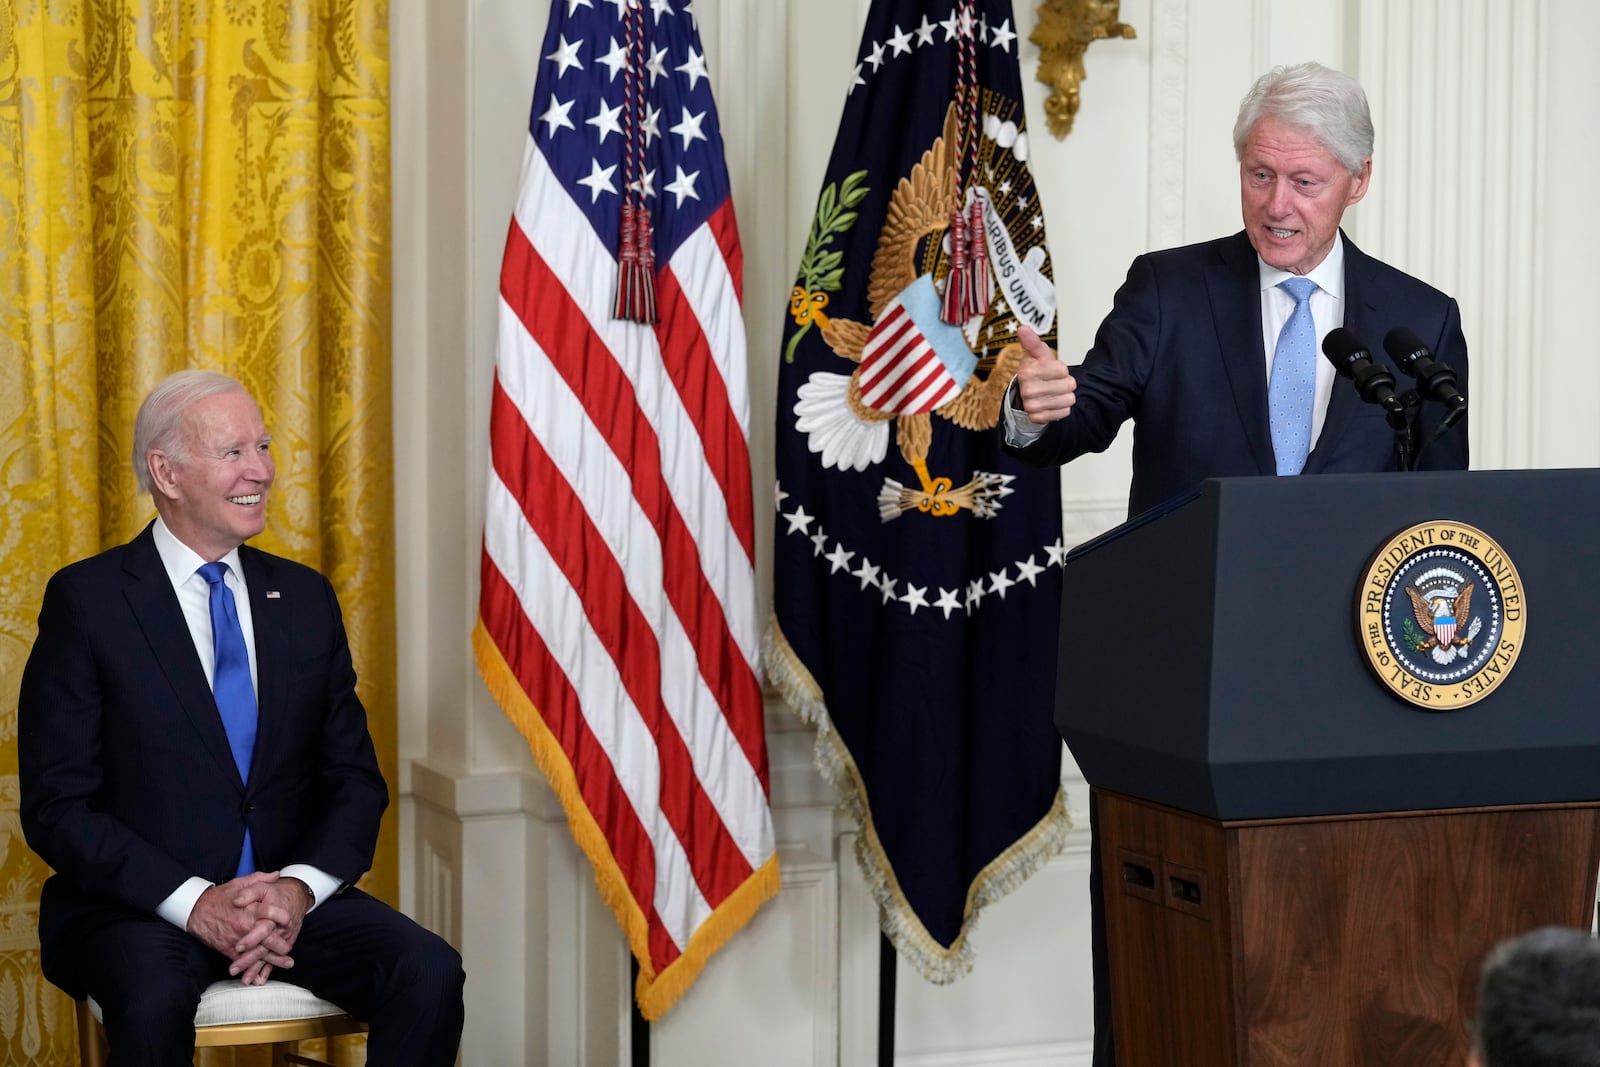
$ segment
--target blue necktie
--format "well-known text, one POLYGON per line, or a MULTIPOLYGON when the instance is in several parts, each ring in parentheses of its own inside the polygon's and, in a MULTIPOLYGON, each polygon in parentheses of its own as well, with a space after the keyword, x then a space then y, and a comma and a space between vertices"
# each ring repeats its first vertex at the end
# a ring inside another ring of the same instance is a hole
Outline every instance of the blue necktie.
POLYGON ((1309 454, 1316 378, 1316 330, 1308 300, 1318 286, 1308 278, 1294 276, 1278 285, 1295 299, 1295 306, 1277 340, 1269 387, 1269 408, 1270 430, 1279 475, 1298 475, 1301 471, 1309 454))
MULTIPOLYGON (((250 672, 248 654, 233 594, 224 581, 229 566, 221 561, 204 564, 198 572, 209 585, 209 601, 215 657, 213 680, 214 696, 241 780, 248 780, 257 728, 257 705, 250 672)), ((236 874, 240 878, 256 870, 250 833, 247 827, 236 874)))

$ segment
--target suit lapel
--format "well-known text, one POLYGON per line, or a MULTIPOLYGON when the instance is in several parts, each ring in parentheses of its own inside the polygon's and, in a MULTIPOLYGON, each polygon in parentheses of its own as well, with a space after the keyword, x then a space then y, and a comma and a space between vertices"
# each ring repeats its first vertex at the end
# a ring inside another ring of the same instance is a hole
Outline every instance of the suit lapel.
POLYGON ((1263 347, 1258 259, 1243 232, 1219 245, 1219 262, 1207 273, 1207 285, 1223 366, 1244 432, 1244 436, 1261 474, 1276 473, 1268 418, 1265 358, 1263 347))
POLYGON ((256 655, 258 716, 256 740, 252 760, 252 769, 262 766, 266 754, 270 753, 282 727, 284 694, 282 683, 288 648, 282 615, 285 609, 276 581, 274 564, 270 556, 241 545, 240 558, 249 592, 256 655))
POLYGON ((206 749, 225 772, 243 789, 216 705, 199 659, 190 630, 167 573, 156 550, 151 527, 147 528, 124 548, 124 568, 131 580, 123 592, 161 671, 206 749))
MULTIPOLYGON (((1344 241, 1344 327, 1367 344, 1373 344, 1372 324, 1376 321, 1376 308, 1369 297, 1373 290, 1369 282, 1372 261, 1345 236, 1344 241)), ((1349 381, 1335 379, 1317 445, 1307 457, 1303 473, 1318 473, 1323 471, 1330 456, 1336 452, 1335 444, 1347 433, 1350 422, 1362 411, 1364 403, 1349 381)), ((1374 360, 1383 361, 1375 353, 1374 360)))

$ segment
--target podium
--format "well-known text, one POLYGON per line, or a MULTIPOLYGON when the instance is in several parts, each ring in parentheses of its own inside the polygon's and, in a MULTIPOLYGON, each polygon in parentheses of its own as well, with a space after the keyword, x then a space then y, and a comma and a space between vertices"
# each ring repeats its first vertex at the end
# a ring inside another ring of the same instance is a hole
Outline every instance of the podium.
POLYGON ((1368 1065, 1435 1067, 1465 1063, 1480 962, 1496 941, 1539 925, 1591 926, 1600 856, 1600 629, 1586 621, 1600 594, 1600 471, 1578 470, 1219 479, 1074 551, 1066 563, 1056 723, 1099 803, 1095 847, 1102 867, 1118 1067, 1368 1065), (1404 702, 1375 677, 1357 635, 1357 596, 1375 553, 1402 530, 1435 519, 1469 524, 1496 540, 1519 573, 1527 618, 1519 660, 1488 696, 1457 711, 1429 711, 1404 702))

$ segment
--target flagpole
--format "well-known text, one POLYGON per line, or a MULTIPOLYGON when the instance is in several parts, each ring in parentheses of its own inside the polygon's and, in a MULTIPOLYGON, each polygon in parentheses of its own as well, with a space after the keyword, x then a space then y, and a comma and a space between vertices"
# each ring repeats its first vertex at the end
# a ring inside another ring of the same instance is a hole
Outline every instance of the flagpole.
MULTIPOLYGON (((643 1017, 636 994, 630 993, 631 1012, 630 1029, 630 1067, 650 1067, 650 1023, 643 1017)), ((639 974, 639 962, 630 952, 630 990, 636 990, 639 974)))
POLYGON ((880 932, 878 1020, 878 1067, 893 1067, 895 1038, 897 952, 889 938, 880 932))

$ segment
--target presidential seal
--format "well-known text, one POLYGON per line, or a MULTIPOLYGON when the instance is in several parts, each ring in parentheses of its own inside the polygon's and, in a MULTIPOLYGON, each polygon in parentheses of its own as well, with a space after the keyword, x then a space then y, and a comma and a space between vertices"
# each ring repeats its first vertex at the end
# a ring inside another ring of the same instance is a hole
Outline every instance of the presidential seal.
POLYGON ((1516 569, 1499 545, 1483 531, 1463 523, 1441 520, 1421 523, 1404 530, 1380 548, 1369 563, 1357 599, 1357 625, 1364 656, 1379 679, 1401 699, 1432 712, 1462 709, 1492 693, 1512 670, 1522 649, 1527 601, 1516 569))

